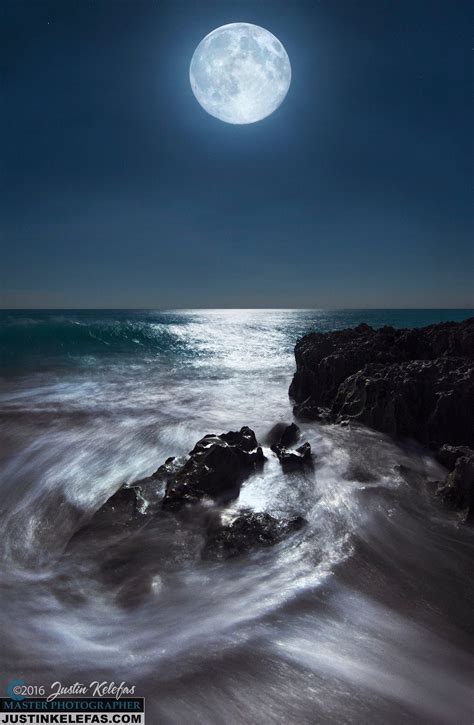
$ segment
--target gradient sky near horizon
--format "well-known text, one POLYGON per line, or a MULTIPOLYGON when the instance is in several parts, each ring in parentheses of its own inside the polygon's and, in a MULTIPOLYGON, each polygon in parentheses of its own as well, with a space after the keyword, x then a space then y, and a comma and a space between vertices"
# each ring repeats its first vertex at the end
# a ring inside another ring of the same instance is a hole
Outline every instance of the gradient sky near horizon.
POLYGON ((1 222, 0 305, 8 307, 474 307, 473 283, 472 28, 474 8, 468 0, 382 0, 206 1, 84 0, 80 3, 6 0, 0 9, 1 83, 1 222), (273 115, 253 125, 233 126, 211 117, 195 102, 187 73, 195 46, 213 28, 239 20, 265 26, 283 42, 291 59, 293 79, 286 101, 273 115))

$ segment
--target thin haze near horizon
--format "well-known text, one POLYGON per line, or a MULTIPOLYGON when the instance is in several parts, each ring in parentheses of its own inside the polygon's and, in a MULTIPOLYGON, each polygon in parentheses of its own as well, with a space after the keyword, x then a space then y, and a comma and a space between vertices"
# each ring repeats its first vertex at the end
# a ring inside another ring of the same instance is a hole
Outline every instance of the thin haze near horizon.
POLYGON ((471 32, 474 11, 470 3, 421 0, 370 3, 336 2, 200 2, 108 2, 71 3, 20 1, 3 3, 0 26, 2 62, 1 238, 0 305, 5 308, 310 308, 473 307, 472 158, 471 32), (188 79, 189 62, 198 43, 213 28, 241 20, 266 27, 282 41, 291 59, 293 79, 287 98, 275 114, 256 124, 232 127, 206 114, 194 98, 188 79))

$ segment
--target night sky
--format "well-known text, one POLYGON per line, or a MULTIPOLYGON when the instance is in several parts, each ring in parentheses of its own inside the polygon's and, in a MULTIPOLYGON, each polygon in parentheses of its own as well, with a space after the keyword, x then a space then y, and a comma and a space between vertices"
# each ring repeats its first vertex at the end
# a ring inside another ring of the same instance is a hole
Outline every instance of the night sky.
POLYGON ((54 2, 3 0, 0 11, 1 95, 1 302, 3 307, 474 307, 472 105, 473 7, 470 0, 347 0, 227 1, 60 0, 54 2), (256 124, 233 126, 211 117, 197 104, 189 85, 188 68, 195 46, 213 28, 241 20, 266 27, 282 41, 291 59, 293 79, 286 101, 273 115, 256 124))

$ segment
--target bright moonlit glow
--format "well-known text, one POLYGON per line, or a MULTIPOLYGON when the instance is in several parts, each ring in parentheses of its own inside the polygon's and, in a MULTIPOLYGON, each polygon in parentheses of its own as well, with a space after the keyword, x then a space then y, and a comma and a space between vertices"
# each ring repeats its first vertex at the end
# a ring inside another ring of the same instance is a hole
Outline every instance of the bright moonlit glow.
POLYGON ((210 114, 228 123, 237 124, 244 124, 256 122, 270 115, 283 101, 288 91, 291 79, 291 66, 286 50, 277 38, 264 28, 249 23, 233 23, 215 29, 202 40, 195 50, 190 67, 190 81, 193 92, 201 106, 210 114))

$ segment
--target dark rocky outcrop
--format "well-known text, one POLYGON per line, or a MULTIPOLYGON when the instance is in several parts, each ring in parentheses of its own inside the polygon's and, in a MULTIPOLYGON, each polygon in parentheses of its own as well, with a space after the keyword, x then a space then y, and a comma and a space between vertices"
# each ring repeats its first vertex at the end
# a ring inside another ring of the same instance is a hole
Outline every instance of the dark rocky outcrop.
POLYGON ((398 437, 411 437, 435 449, 444 444, 467 445, 474 443, 474 317, 461 323, 444 323, 419 329, 399 330, 387 326, 377 331, 364 324, 352 329, 326 333, 310 333, 297 342, 295 353, 297 369, 290 387, 290 396, 295 400, 295 413, 303 417, 336 421, 353 420, 398 437))
POLYGON ((165 496, 162 504, 164 509, 176 511, 189 503, 195 503, 205 498, 209 498, 218 503, 227 503, 239 495, 241 484, 250 473, 263 464, 265 458, 252 430, 244 426, 240 431, 216 435, 207 435, 199 441, 190 453, 187 461, 176 471, 172 472, 167 481, 165 496))
POLYGON ((272 446, 272 450, 277 456, 284 470, 290 470, 312 462, 311 448, 310 443, 306 442, 294 449, 289 449, 279 445, 272 446))
MULTIPOLYGON (((169 458, 149 477, 121 487, 95 514, 70 542, 70 552, 82 546, 87 550, 92 533, 96 541, 108 542, 113 547, 114 555, 105 559, 99 573, 101 580, 121 586, 123 580, 134 580, 133 567, 143 560, 148 568, 149 561, 142 545, 147 539, 147 531, 158 525, 161 531, 170 528, 195 541, 205 541, 202 557, 220 559, 236 556, 260 547, 273 545, 303 526, 304 520, 299 517, 288 520, 278 519, 268 514, 245 511, 226 520, 229 514, 223 514, 222 506, 238 497, 242 483, 251 473, 263 465, 265 458, 253 431, 245 426, 239 431, 204 436, 195 446, 186 459, 169 458), (200 502, 207 505, 196 507, 200 502)), ((294 425, 282 427, 278 439, 290 443, 299 439, 299 428, 294 425)))
POLYGON ((226 433, 219 435, 206 435, 198 442, 186 458, 170 457, 149 477, 136 481, 132 484, 125 484, 105 502, 83 529, 99 529, 108 532, 125 526, 142 525, 162 510, 174 512, 181 510, 186 504, 197 503, 207 499, 219 504, 225 504, 238 497, 242 483, 254 471, 264 464, 265 458, 252 430, 246 426, 239 431, 226 433))
POLYGON ((439 450, 437 454, 437 458, 440 463, 449 470, 452 471, 456 464, 457 460, 463 456, 469 456, 474 455, 474 451, 470 448, 466 446, 459 446, 443 445, 439 450))
POLYGON ((291 423, 291 424, 285 427, 281 433, 279 440, 274 442, 281 446, 287 448, 292 446, 296 444, 300 438, 301 432, 299 428, 295 423, 291 423))
POLYGON ((304 464, 309 464, 312 460, 310 443, 306 442, 296 448, 296 443, 299 441, 301 434, 299 427, 294 423, 288 425, 278 424, 271 430, 268 437, 271 444, 271 449, 277 456, 284 470, 289 470, 300 467, 304 464))
POLYGON ((138 486, 123 486, 112 496, 111 496, 101 508, 100 511, 103 516, 111 515, 113 518, 119 513, 129 517, 136 517, 139 513, 141 492, 138 486))
POLYGON ((465 445, 471 441, 474 409, 474 364, 463 359, 447 357, 434 360, 417 360, 404 363, 386 365, 374 364, 368 365, 342 382, 333 401, 331 410, 335 420, 339 421, 347 419, 359 422, 398 438, 409 437, 435 449, 448 442, 457 445, 465 445))
POLYGON ((298 341, 295 348, 296 370, 289 392, 295 402, 294 413, 300 417, 340 423, 359 422, 397 438, 412 438, 436 451, 440 462, 452 472, 438 488, 438 495, 455 508, 464 512, 467 520, 473 520, 474 482, 474 397, 474 317, 459 323, 443 323, 422 328, 397 330, 391 327, 375 330, 364 323, 353 329, 324 333, 311 333, 298 341))
POLYGON ((167 485, 182 468, 184 462, 174 457, 170 457, 149 477, 136 481, 132 484, 124 484, 105 502, 88 523, 87 528, 104 529, 111 530, 136 523, 141 525, 146 517, 155 514, 161 505, 163 485, 167 485))
POLYGON ((288 520, 276 518, 267 513, 257 513, 249 511, 244 511, 228 522, 224 522, 220 517, 212 522, 207 531, 205 545, 201 556, 206 559, 227 559, 242 555, 258 548, 271 546, 281 541, 287 536, 301 529, 307 523, 301 516, 288 520))
POLYGON ((124 485, 115 492, 75 534, 72 540, 74 544, 93 535, 100 538, 120 535, 124 530, 141 525, 144 521, 143 510, 144 501, 141 488, 137 485, 128 486, 124 485))
POLYGON ((443 446, 438 453, 438 460, 451 471, 445 480, 439 483, 436 493, 450 507, 461 512, 466 522, 474 524, 474 450, 467 447, 461 447, 443 446))

